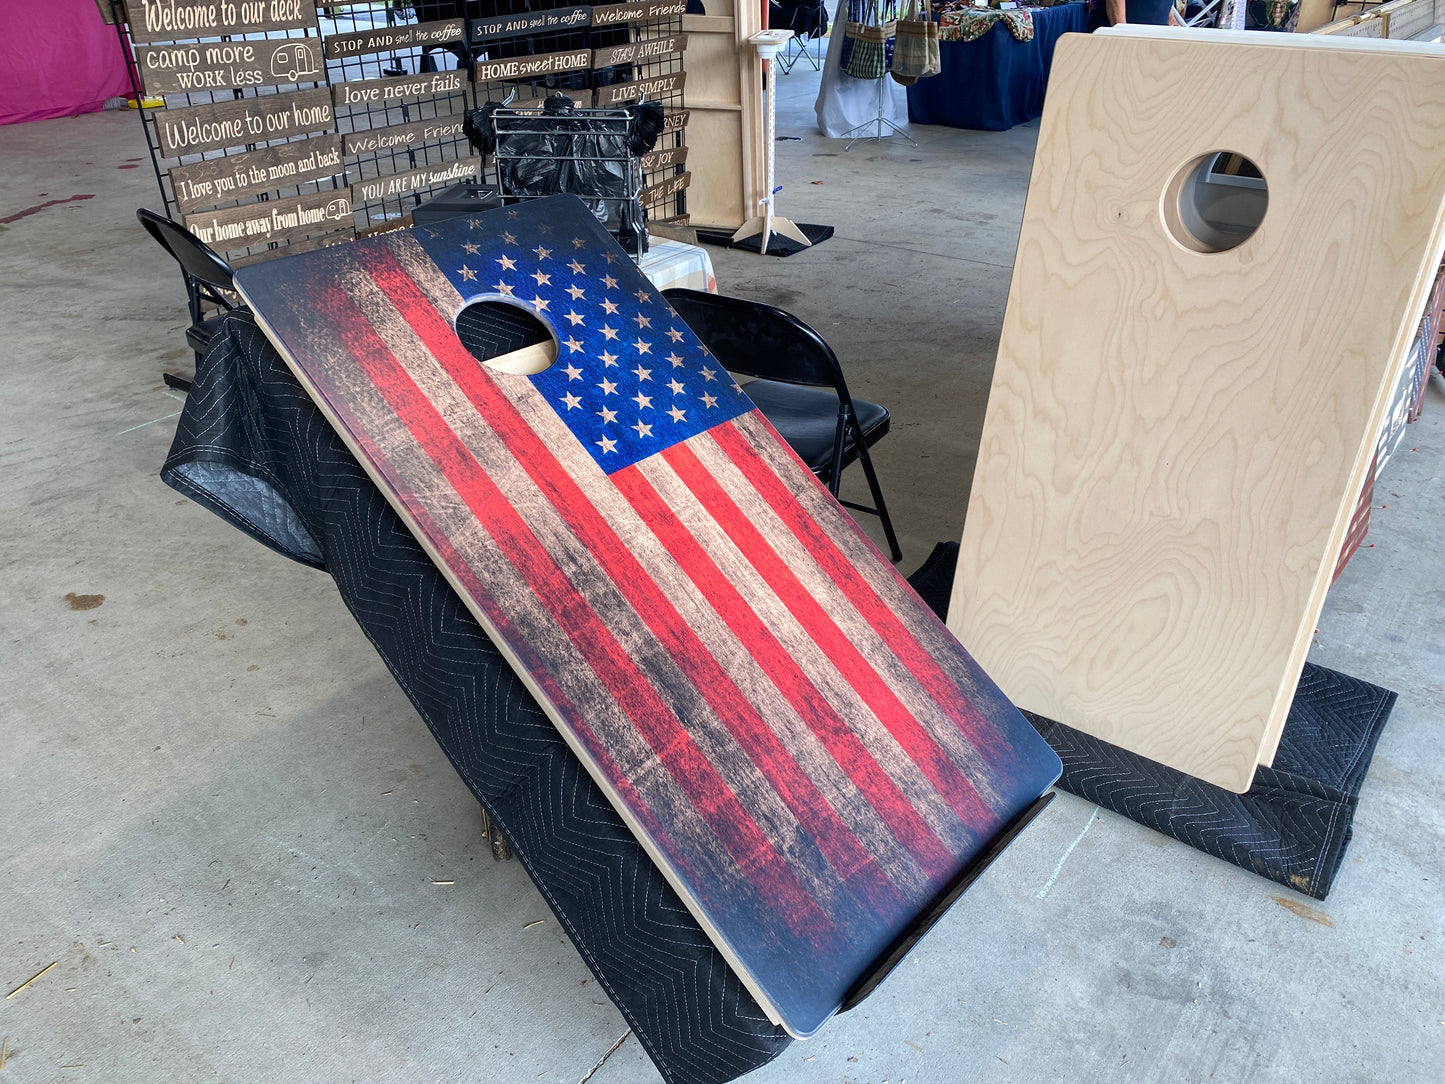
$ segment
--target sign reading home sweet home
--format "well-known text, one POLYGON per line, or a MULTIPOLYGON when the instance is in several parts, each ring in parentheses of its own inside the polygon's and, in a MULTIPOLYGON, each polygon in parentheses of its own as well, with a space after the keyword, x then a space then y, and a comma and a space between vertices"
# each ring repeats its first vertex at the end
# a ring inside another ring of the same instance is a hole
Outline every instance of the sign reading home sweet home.
POLYGON ((160 110, 152 114, 162 156, 173 158, 217 148, 235 147, 291 137, 309 132, 332 130, 335 126, 330 94, 323 88, 294 93, 274 94, 177 109, 160 110))
POLYGON ((273 40, 233 40, 139 46, 134 50, 145 93, 150 94, 182 93, 323 81, 325 77, 319 40, 312 38, 285 38, 273 40))
POLYGON ((278 31, 313 27, 317 24, 314 0, 126 0, 130 40, 135 44, 240 35, 274 30, 278 31))
POLYGON ((251 151, 176 167, 169 171, 177 209, 186 212, 251 195, 322 179, 344 172, 340 136, 326 135, 269 146, 251 151))
POLYGON ((529 79, 549 75, 588 70, 592 65, 592 52, 588 48, 535 56, 523 56, 494 61, 485 61, 475 64, 474 77, 477 82, 488 82, 529 79))

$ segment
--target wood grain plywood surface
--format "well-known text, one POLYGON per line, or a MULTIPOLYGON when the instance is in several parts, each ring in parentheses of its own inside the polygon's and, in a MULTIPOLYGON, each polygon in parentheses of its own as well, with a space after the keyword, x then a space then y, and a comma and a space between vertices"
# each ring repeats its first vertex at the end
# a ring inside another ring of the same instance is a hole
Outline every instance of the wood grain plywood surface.
POLYGON ((801 1038, 815 1032, 877 961, 1059 775, 1059 760, 793 454, 581 202, 564 195, 242 269, 237 285, 278 350, 524 681, 682 899, 771 1018, 801 1038), (456 314, 476 301, 519 308, 542 322, 555 346, 555 365, 510 372, 479 362, 458 340, 456 314))
POLYGON ((1407 347, 1441 253, 1445 173, 1445 60, 1436 47, 1204 32, 1136 31, 1065 37, 1059 44, 1042 124, 963 539, 948 625, 1017 704, 1236 792, 1247 790, 1257 764, 1272 757, 1384 412, 1390 375, 1407 347), (1173 184, 1189 164, 1214 151, 1240 152, 1259 166, 1268 186, 1268 209, 1253 236, 1226 251, 1197 251, 1171 233, 1173 184))

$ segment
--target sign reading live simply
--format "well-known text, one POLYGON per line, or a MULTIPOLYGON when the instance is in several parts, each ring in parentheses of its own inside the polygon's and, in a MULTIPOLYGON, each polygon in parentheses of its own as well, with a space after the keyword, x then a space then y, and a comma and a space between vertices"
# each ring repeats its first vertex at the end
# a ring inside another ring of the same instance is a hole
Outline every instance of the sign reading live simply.
POLYGON ((335 84, 332 88, 333 101, 337 108, 361 105, 385 105, 411 97, 463 92, 466 85, 466 73, 459 71, 451 70, 410 77, 377 79, 335 84))
POLYGON ((129 36, 133 44, 239 35, 264 31, 299 29, 317 26, 314 0, 127 0, 129 36))
POLYGON ((312 38, 287 38, 274 40, 212 41, 137 47, 135 55, 146 94, 161 94, 323 81, 324 76, 319 39, 312 38))
POLYGON ((687 43, 687 35, 673 35, 666 37, 639 41, 597 49, 594 53, 593 66, 599 68, 621 64, 644 64, 683 52, 687 43))
POLYGON ((427 143, 455 138, 462 134, 463 116, 459 114, 404 124, 343 134, 343 153, 349 156, 417 147, 427 143))
POLYGON ((243 206, 185 215, 182 223, 206 244, 220 251, 230 251, 293 237, 354 228, 351 203, 346 195, 335 192, 322 192, 283 199, 252 203, 243 206))
POLYGON ((417 24, 398 25, 353 33, 328 36, 325 40, 325 54, 328 59, 348 58, 382 51, 441 44, 460 40, 464 31, 461 18, 417 24))
POLYGON ((352 201, 359 205, 397 197, 444 185, 448 186, 477 178, 481 173, 482 161, 478 156, 439 165, 385 175, 365 180, 353 185, 351 189, 352 201))
POLYGON ((588 70, 591 66, 592 50, 582 49, 535 56, 523 56, 494 61, 479 61, 473 69, 476 82, 490 82, 502 80, 527 79, 561 73, 588 70))
POLYGON ((662 150, 656 150, 642 156, 640 160, 640 164, 643 171, 649 173, 683 164, 686 160, 688 147, 678 147, 662 150))
POLYGON ((664 182, 643 189, 639 194, 639 202, 644 206, 649 206, 674 195, 690 185, 691 172, 685 172, 664 182))
POLYGON ((325 135, 266 147, 251 151, 176 167, 169 171, 178 209, 185 212, 265 191, 271 191, 333 176, 343 172, 340 137, 325 135))
POLYGON ((629 104, 642 100, 654 99, 683 90, 686 72, 678 72, 657 78, 610 85, 597 89, 597 107, 605 107, 620 104, 629 104))
POLYGON ((686 0, 655 0, 655 2, 618 4, 592 7, 592 26, 606 26, 663 19, 683 15, 686 9, 686 0))
POLYGON ((206 150, 265 142, 311 132, 335 129, 330 95, 324 88, 293 93, 274 94, 186 108, 160 110, 154 114, 159 145, 163 156, 173 158, 206 150))
POLYGON ((522 13, 472 20, 471 25, 471 35, 474 40, 508 37, 545 31, 553 31, 585 27, 590 24, 592 9, 588 6, 574 6, 543 11, 522 13))

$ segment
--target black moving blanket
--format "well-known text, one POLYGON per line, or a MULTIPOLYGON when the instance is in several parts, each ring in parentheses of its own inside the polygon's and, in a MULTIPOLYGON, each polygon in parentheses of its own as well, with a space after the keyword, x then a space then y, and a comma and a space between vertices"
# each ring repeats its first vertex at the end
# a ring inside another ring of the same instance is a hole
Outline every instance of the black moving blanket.
POLYGON ((198 369, 162 477, 168 484, 281 554, 331 574, 348 607, 460 775, 498 825, 588 965, 621 1011, 666 1081, 703 1083, 729 1081, 774 1059, 791 1041, 758 1007, 645 853, 532 697, 290 372, 248 312, 229 315, 198 369))

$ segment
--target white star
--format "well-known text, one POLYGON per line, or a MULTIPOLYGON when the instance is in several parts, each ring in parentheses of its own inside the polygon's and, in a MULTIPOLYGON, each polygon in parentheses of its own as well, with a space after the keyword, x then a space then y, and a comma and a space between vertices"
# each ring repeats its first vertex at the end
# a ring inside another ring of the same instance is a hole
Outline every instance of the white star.
POLYGON ((600 359, 603 360, 606 366, 613 366, 617 364, 617 355, 605 351, 600 355, 600 359))
MULTIPOLYGON (((502 235, 504 242, 508 244, 515 244, 517 240, 515 236, 509 232, 504 232, 502 235)), ((515 215, 511 215, 510 217, 515 217, 515 215)))
POLYGON ((703 377, 705 381, 714 381, 716 374, 714 370, 705 367, 700 370, 700 373, 703 377))
POLYGON ((458 269, 459 275, 466 281, 475 281, 477 277, 477 273, 465 265, 458 269))
POLYGON ((616 280, 610 276, 604 276, 602 280, 606 289, 616 289, 618 284, 616 280))
POLYGON ((571 392, 562 398, 568 410, 580 408, 582 400, 571 392))
POLYGON ((617 339, 617 330, 605 324, 600 330, 606 339, 613 340, 617 339))
POLYGON ((539 312, 547 309, 550 303, 549 301, 538 296, 534 296, 534 299, 530 302, 539 312))
POLYGON ((496 260, 505 270, 514 270, 516 266, 515 261, 506 256, 502 256, 496 260))
POLYGON ((665 358, 670 362, 674 368, 678 368, 684 366, 684 359, 674 353, 671 353, 665 358))
POLYGON ((569 365, 563 370, 567 375, 570 380, 580 380, 583 374, 582 370, 573 365, 569 365))
POLYGON ((531 275, 540 287, 540 285, 550 284, 550 276, 544 273, 539 270, 531 275))
POLYGON ((667 413, 673 418, 674 422, 681 422, 685 420, 686 416, 686 412, 674 406, 667 413))
POLYGON ((585 317, 573 311, 569 310, 565 315, 572 326, 585 325, 585 317))
POLYGON ((585 240, 578 238, 573 238, 572 243, 574 249, 582 249, 586 244, 585 240))
POLYGON ((602 418, 604 424, 616 422, 616 412, 605 407, 596 413, 602 418))
POLYGON ((605 312, 609 314, 614 314, 618 311, 618 307, 615 303, 608 299, 604 299, 602 303, 605 312))
POLYGON ((639 382, 643 381, 650 380, 651 370, 640 366, 632 371, 637 375, 639 382))
POLYGON ((685 390, 685 386, 674 378, 673 380, 669 382, 669 386, 674 394, 680 394, 685 390))
POLYGON ((639 328, 645 328, 650 327, 651 319, 640 313, 633 318, 639 324, 639 328))
POLYGON ((597 385, 605 394, 616 394, 616 384, 617 383, 605 380, 597 385))
POLYGON ((550 254, 550 250, 540 245, 532 250, 537 256, 539 260, 548 258, 550 254))
POLYGON ((651 345, 640 338, 633 344, 640 354, 645 354, 650 353, 651 345))
POLYGON ((479 228, 481 224, 479 219, 475 218, 470 218, 468 221, 468 227, 471 229, 479 228))
POLYGON ((585 269, 584 266, 574 258, 567 266, 572 270, 574 274, 583 274, 585 269))
POLYGON ((642 409, 651 407, 651 397, 640 393, 633 397, 633 401, 637 402, 639 409, 642 409))
POLYGON ((648 424, 644 423, 639 420, 633 427, 638 433, 639 437, 646 437, 652 435, 652 426, 648 424))
POLYGON ((464 243, 461 247, 469 254, 479 254, 479 245, 468 243, 464 243))
POLYGON ((567 291, 571 296, 574 301, 579 300, 585 297, 585 290, 574 286, 567 288, 567 291))
POLYGON ((717 402, 716 398, 710 394, 704 393, 701 397, 705 407, 710 408, 715 407, 717 402))
POLYGON ((569 338, 563 342, 569 349, 570 352, 580 352, 584 345, 579 341, 572 337, 569 338))
POLYGON ((511 285, 501 282, 500 282, 495 285, 496 292, 507 296, 511 296, 513 292, 513 288, 511 285))
POLYGON ((680 341, 684 338, 684 334, 679 330, 675 328, 670 328, 667 332, 672 341, 676 342, 680 341))
POLYGON ((616 441, 605 437, 595 443, 601 447, 604 453, 614 452, 616 449, 616 441))
POLYGON ((641 290, 636 291, 634 295, 640 303, 644 303, 648 300, 650 296, 646 290, 639 289, 641 290))

